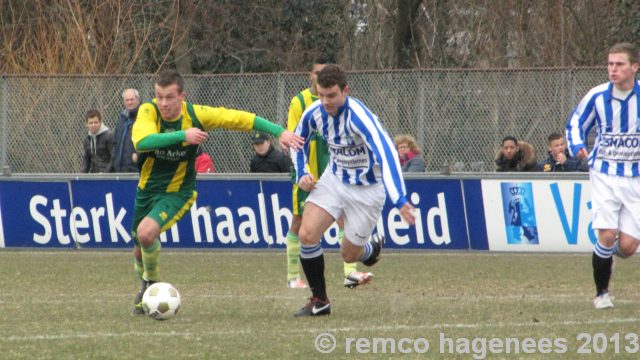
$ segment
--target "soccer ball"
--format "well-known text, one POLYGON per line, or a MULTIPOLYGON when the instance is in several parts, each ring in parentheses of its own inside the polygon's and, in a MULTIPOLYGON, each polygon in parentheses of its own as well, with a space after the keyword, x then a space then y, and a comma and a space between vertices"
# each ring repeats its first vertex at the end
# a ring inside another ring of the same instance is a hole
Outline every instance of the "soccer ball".
POLYGON ((181 298, 179 293, 171 284, 162 282, 152 284, 148 287, 143 295, 142 302, 142 307, 146 315, 157 320, 164 320, 169 319, 177 313, 181 304, 181 298))

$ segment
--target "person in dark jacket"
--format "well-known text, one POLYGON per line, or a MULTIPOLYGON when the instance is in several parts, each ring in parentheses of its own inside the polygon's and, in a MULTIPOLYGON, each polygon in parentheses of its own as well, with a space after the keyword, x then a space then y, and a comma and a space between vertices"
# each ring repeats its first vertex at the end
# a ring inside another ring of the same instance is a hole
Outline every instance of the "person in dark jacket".
POLYGON ((125 108, 119 115, 116 125, 115 132, 113 138, 113 148, 114 150, 112 154, 110 171, 119 173, 134 172, 138 172, 137 161, 137 154, 133 145, 131 133, 132 126, 136 119, 141 100, 139 93, 136 89, 125 89, 122 94, 123 101, 125 108))
POLYGON ((91 109, 86 112, 85 117, 86 126, 88 130, 88 134, 83 143, 83 163, 82 172, 87 173, 99 173, 108 172, 110 167, 110 162, 112 150, 112 142, 113 134, 104 124, 99 110, 91 109))
POLYGON ((255 154, 251 160, 250 167, 250 173, 289 173, 292 165, 292 161, 290 157, 286 155, 281 151, 273 146, 269 134, 258 132, 252 136, 252 141, 255 154))
POLYGON ((399 135, 394 138, 394 142, 398 153, 401 166, 403 173, 412 172, 425 172, 425 162, 420 153, 420 149, 414 137, 410 135, 399 135))
POLYGON ((535 152, 532 145, 523 141, 518 141, 514 136, 506 136, 502 141, 502 145, 496 157, 495 162, 497 166, 496 171, 499 172, 528 172, 537 170, 537 164, 535 152))
POLYGON ((548 158, 538 166, 540 171, 547 172, 582 172, 589 171, 588 161, 582 160, 570 156, 566 145, 566 141, 564 136, 558 133, 552 133, 548 138, 548 158))

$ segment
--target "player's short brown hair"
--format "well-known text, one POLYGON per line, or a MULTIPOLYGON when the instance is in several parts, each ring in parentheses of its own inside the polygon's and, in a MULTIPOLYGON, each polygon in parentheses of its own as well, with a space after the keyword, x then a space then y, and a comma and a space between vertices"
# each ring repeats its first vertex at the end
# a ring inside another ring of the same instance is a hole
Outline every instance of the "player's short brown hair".
POLYGON ((89 120, 91 118, 95 118, 97 117, 102 123, 102 119, 101 114, 98 110, 94 109, 89 109, 85 114, 85 122, 89 120))
POLYGON ((163 88, 174 84, 178 86, 178 92, 182 94, 184 87, 184 80, 180 73, 176 70, 170 69, 172 70, 165 70, 157 74, 155 84, 163 88))
POLYGON ((325 88, 329 88, 338 85, 341 90, 344 90, 347 85, 346 73, 340 66, 333 64, 329 64, 322 69, 318 74, 317 82, 319 86, 325 88))
POLYGON ((613 54, 624 53, 628 55, 629 60, 631 64, 639 63, 640 55, 638 49, 634 44, 630 43, 622 42, 624 43, 618 43, 612 46, 609 50, 608 54, 613 54))

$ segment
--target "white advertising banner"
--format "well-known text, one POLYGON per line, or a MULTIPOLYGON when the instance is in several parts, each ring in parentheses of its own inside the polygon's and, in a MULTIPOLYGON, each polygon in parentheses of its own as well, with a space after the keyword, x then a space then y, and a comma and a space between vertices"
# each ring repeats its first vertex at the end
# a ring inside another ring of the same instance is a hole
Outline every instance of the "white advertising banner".
POLYGON ((510 251, 591 252, 597 236, 591 227, 591 207, 590 186, 588 180, 481 180, 489 248, 492 251, 510 251))

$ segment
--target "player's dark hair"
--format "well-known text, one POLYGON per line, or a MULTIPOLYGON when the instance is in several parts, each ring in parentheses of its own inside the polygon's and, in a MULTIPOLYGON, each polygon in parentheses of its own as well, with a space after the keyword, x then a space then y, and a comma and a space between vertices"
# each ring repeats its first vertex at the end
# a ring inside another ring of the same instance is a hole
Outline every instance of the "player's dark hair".
POLYGON ((322 69, 318 74, 318 78, 317 79, 318 85, 324 88, 329 88, 338 85, 340 90, 344 90, 347 85, 346 73, 340 66, 333 64, 329 64, 322 69))
POLYGON ((559 133, 553 133, 548 136, 548 144, 549 144, 553 141, 564 138, 564 136, 559 133))
POLYGON ((309 70, 313 70, 314 65, 324 65, 328 64, 335 63, 335 61, 327 56, 323 55, 318 55, 313 61, 311 65, 309 70))
POLYGON ((98 110, 94 109, 89 109, 85 114, 85 123, 88 119, 93 118, 97 117, 102 123, 102 119, 101 114, 98 110))
POLYGON ((505 136, 502 140, 501 144, 504 145, 505 142, 508 141, 512 141, 516 144, 514 145, 518 145, 518 143, 517 139, 513 136, 508 135, 510 136, 505 136))
POLYGON ((184 87, 184 80, 180 73, 176 70, 170 69, 172 70, 164 70, 157 74, 155 84, 163 88, 174 84, 178 86, 178 92, 182 94, 184 87))
POLYGON ((618 43, 612 46, 609 50, 609 54, 624 53, 628 55, 629 60, 631 64, 638 63, 640 58, 640 54, 637 47, 633 43, 628 43, 622 42, 624 43, 618 43))

